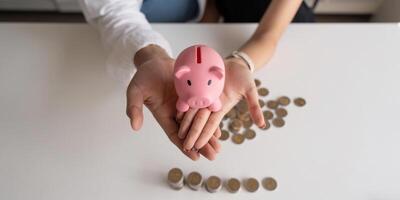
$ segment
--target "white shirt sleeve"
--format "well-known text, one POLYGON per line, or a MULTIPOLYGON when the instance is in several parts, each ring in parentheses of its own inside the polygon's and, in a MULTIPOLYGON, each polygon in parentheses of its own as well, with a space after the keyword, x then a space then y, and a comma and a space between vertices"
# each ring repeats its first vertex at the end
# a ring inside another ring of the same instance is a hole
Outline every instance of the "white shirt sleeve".
POLYGON ((140 11, 142 0, 80 0, 81 7, 88 23, 95 27, 100 34, 103 44, 108 55, 106 64, 107 70, 111 75, 124 82, 129 81, 136 70, 133 63, 133 58, 137 51, 150 44, 155 44, 163 48, 170 56, 172 55, 170 46, 166 39, 160 34, 153 30, 143 14, 140 11))

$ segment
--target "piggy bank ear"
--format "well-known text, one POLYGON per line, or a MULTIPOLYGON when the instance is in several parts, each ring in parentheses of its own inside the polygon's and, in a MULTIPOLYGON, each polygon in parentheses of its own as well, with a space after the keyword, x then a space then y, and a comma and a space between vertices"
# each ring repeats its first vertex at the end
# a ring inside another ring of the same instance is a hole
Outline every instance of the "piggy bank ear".
POLYGON ((191 71, 189 67, 187 66, 181 66, 183 67, 179 67, 181 68, 177 70, 174 75, 175 75, 176 78, 179 79, 185 74, 190 72, 191 71))
POLYGON ((210 68, 209 71, 212 75, 216 76, 218 79, 222 79, 224 77, 223 70, 221 68, 214 66, 210 68))

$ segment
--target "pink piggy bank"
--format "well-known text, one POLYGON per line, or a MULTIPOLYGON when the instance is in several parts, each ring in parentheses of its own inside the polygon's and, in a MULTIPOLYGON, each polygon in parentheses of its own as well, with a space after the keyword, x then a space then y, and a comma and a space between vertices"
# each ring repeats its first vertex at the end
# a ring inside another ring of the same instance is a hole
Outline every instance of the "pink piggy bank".
POLYGON ((225 76, 225 69, 224 62, 220 55, 213 49, 204 45, 194 45, 183 50, 179 55, 176 60, 174 68, 174 74, 175 78, 174 82, 178 97, 179 97, 176 105, 177 111, 185 112, 190 108, 203 108, 208 107, 211 111, 215 112, 220 110, 222 106, 219 98, 224 88, 225 76))

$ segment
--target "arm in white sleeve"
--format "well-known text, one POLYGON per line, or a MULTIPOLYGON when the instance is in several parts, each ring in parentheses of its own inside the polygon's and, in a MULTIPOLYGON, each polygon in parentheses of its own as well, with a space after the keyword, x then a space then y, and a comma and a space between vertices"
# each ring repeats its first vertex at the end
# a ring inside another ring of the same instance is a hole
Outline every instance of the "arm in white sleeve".
POLYGON ((138 50, 150 44, 154 44, 162 47, 171 57, 171 49, 169 44, 163 36, 152 29, 145 17, 140 11, 142 0, 80 0, 81 7, 88 23, 97 29, 100 34, 103 44, 108 54, 107 63, 107 70, 119 79, 125 81, 130 80, 134 72, 135 68, 133 62, 134 56, 138 50))

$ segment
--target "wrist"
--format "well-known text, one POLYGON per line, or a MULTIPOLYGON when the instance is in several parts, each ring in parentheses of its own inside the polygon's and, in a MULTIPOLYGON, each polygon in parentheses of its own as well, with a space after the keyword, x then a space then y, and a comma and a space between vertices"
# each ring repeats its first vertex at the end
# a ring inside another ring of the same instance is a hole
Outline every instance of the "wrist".
POLYGON ((154 44, 151 44, 143 48, 136 52, 136 53, 134 56, 133 61, 136 66, 139 66, 148 61, 156 58, 161 59, 172 59, 167 53, 164 49, 159 46, 154 44))

